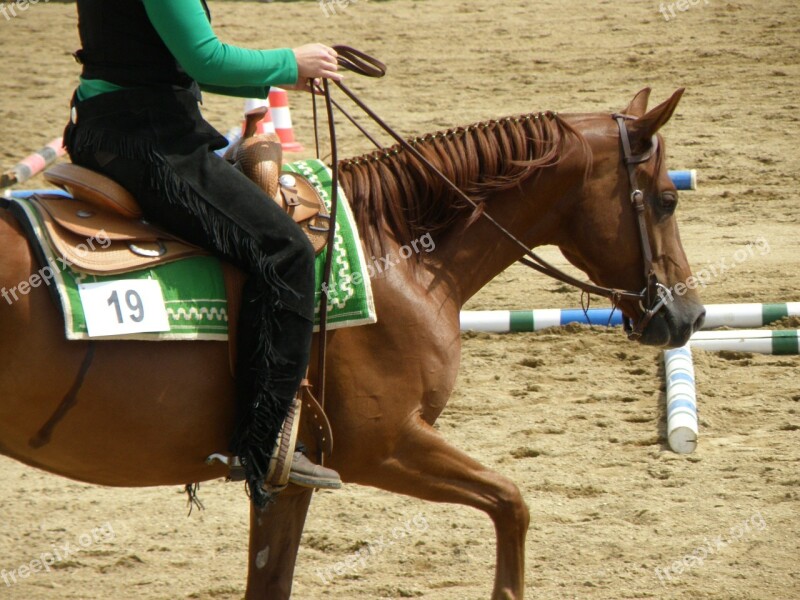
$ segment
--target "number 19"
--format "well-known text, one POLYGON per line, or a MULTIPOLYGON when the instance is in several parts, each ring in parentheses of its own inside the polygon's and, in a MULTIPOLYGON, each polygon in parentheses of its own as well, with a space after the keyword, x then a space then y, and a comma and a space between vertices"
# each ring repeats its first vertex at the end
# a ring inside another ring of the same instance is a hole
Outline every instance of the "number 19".
MULTIPOLYGON (((131 320, 138 323, 144 320, 144 308, 142 299, 138 292, 134 290, 127 290, 125 293, 125 303, 132 313, 128 315, 131 320)), ((117 291, 115 290, 108 299, 108 305, 115 307, 118 323, 122 324, 124 320, 122 309, 117 291)))

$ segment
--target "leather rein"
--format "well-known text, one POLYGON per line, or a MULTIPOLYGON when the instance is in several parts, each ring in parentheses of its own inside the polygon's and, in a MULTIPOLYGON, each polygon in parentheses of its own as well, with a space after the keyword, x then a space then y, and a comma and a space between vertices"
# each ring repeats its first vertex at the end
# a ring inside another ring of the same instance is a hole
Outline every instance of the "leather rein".
MULTIPOLYGON (((630 200, 635 209, 643 258, 646 287, 639 292, 605 287, 582 281, 557 268, 535 253, 490 215, 432 164, 415 148, 395 131, 350 90, 343 82, 335 81, 336 86, 344 93, 403 148, 418 160, 455 193, 475 209, 509 240, 521 248, 524 255, 520 260, 522 264, 559 281, 576 287, 587 293, 598 295, 609 299, 615 308, 624 299, 637 301, 644 314, 633 327, 628 317, 624 317, 625 330, 630 340, 638 340, 651 320, 665 305, 671 295, 670 290, 658 281, 653 265, 652 253, 645 215, 645 195, 637 183, 636 166, 650 160, 658 150, 658 138, 653 136, 650 149, 644 153, 633 156, 626 121, 636 118, 628 115, 613 114, 619 129, 624 161, 628 174, 631 193, 630 200)), ((333 108, 337 108, 379 149, 384 148, 331 97, 329 82, 326 78, 317 91, 324 94, 329 126, 333 186, 331 220, 335 224, 336 200, 338 187, 338 163, 333 108)), ((337 51, 339 67, 357 74, 374 78, 384 77, 387 66, 380 61, 351 47, 339 45, 332 47, 337 51)), ((327 311, 321 309, 320 324, 318 383, 320 402, 324 408, 325 327, 327 311)), ((316 96, 313 100, 314 122, 317 152, 319 157, 316 96)), ((330 270, 330 253, 328 253, 324 278, 327 285, 330 270)), ((335 227, 330 227, 329 238, 332 242, 335 227)))

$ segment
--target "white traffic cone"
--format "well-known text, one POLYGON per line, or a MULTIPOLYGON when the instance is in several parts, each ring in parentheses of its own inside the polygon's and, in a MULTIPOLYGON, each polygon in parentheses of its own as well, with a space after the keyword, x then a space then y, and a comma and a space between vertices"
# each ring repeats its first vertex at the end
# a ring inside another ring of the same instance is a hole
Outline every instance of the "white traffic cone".
POLYGON ((293 152, 298 152, 304 149, 302 145, 295 140, 290 112, 287 92, 281 88, 271 87, 269 94, 269 104, 271 107, 272 118, 274 121, 274 129, 281 141, 282 147, 284 151, 293 152))

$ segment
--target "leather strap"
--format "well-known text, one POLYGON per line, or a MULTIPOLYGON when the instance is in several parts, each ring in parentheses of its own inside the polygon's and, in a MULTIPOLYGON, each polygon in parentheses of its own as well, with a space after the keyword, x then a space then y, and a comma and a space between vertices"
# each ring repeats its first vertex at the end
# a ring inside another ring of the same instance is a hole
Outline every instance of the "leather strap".
POLYGON ((53 431, 57 425, 77 403, 77 398, 86 376, 92 364, 95 354, 96 347, 94 342, 90 341, 87 345, 85 354, 74 382, 72 386, 51 416, 39 430, 36 434, 29 439, 28 443, 31 448, 38 449, 49 443, 51 439, 53 431))
MULTIPOLYGON (((338 204, 339 175, 338 170, 338 154, 333 107, 334 102, 331 96, 329 80, 323 79, 323 85, 330 138, 332 173, 330 223, 328 234, 327 253, 324 267, 320 308, 318 345, 318 362, 317 371, 320 415, 328 422, 324 414, 327 336, 327 291, 330 280, 338 204)), ((382 77, 386 71, 386 65, 378 60, 350 47, 349 46, 333 46, 338 55, 338 62, 343 68, 368 77, 382 77)), ((319 156, 316 103, 314 103, 314 119, 317 154, 319 156)), ((324 446, 321 445, 320 464, 324 464, 324 446)), ((330 442, 328 455, 332 449, 332 435, 328 435, 330 442)))
POLYGON ((310 421, 310 425, 319 445, 321 452, 325 455, 330 456, 333 449, 333 435, 330 423, 322 407, 311 392, 311 385, 308 379, 304 379, 300 385, 300 397, 306 412, 304 413, 310 421))
MULTIPOLYGON (((329 80, 323 79, 323 86, 326 102, 326 109, 329 128, 332 170, 330 225, 328 233, 327 251, 324 267, 321 287, 319 323, 318 350, 318 364, 317 368, 319 403, 323 411, 325 406, 325 386, 326 364, 327 334, 328 302, 327 292, 331 276, 332 262, 338 204, 338 187, 339 183, 338 162, 338 152, 333 111, 333 106, 331 100, 329 80)), ((324 457, 320 456, 320 462, 322 462, 324 457)))
POLYGON ((354 73, 364 76, 374 78, 381 78, 386 74, 387 68, 383 62, 365 53, 346 45, 336 45, 332 47, 338 53, 338 62, 339 66, 354 73))
POLYGON ((661 309, 671 295, 670 290, 658 281, 653 265, 652 250, 648 234, 645 211, 644 194, 638 186, 635 170, 636 165, 646 162, 658 151, 658 136, 652 136, 650 147, 646 152, 638 155, 633 155, 628 132, 625 122, 635 118, 631 116, 622 114, 615 114, 611 116, 617 121, 623 153, 623 158, 628 174, 631 193, 631 201, 636 212, 646 285, 641 294, 640 305, 643 311, 643 315, 639 320, 636 327, 632 327, 629 319, 624 317, 623 322, 629 338, 633 340, 639 339, 652 319, 661 309))

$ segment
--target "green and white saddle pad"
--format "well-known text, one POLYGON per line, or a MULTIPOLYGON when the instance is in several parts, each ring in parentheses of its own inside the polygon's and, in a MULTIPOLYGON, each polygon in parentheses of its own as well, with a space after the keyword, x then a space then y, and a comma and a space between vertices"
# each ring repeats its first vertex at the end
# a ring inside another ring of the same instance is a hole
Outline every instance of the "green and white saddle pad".
MULTIPOLYGON (((221 265, 216 258, 208 256, 192 257, 155 267, 113 276, 97 276, 78 272, 56 254, 49 245, 43 225, 27 199, 12 198, 22 209, 38 239, 47 263, 39 272, 39 277, 54 284, 65 318, 66 338, 72 340, 106 339, 149 340, 207 340, 226 341, 228 337, 228 307, 221 265)), ((347 200, 340 187, 331 278, 328 293, 328 328, 333 329, 375 323, 376 317, 370 280, 358 232, 347 200)), ((320 160, 310 159, 284 165, 283 170, 306 176, 317 189, 330 210, 331 172, 320 160)), ((315 321, 318 325, 321 297, 320 286, 327 248, 317 257, 315 269, 317 284, 315 321)))

